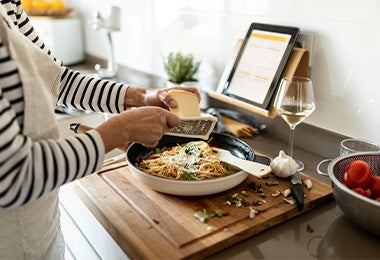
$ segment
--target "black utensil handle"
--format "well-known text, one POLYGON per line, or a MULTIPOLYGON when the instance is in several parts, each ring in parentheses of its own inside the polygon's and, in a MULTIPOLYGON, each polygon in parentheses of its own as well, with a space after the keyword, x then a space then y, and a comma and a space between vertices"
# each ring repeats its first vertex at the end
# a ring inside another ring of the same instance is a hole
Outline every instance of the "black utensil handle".
POLYGON ((254 157, 253 161, 256 162, 261 163, 266 165, 270 165, 271 161, 272 160, 268 157, 260 155, 255 154, 254 157))
POLYGON ((294 196, 297 206, 298 211, 302 211, 304 206, 304 197, 303 188, 302 184, 298 183, 293 185, 291 189, 292 195, 294 196))

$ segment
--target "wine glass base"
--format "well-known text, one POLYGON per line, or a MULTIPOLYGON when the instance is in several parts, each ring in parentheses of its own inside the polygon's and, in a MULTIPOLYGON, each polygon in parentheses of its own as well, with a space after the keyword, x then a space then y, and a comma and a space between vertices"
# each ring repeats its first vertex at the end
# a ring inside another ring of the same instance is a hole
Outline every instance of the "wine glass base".
POLYGON ((296 160, 297 166, 297 171, 301 171, 304 170, 304 165, 302 161, 296 160))

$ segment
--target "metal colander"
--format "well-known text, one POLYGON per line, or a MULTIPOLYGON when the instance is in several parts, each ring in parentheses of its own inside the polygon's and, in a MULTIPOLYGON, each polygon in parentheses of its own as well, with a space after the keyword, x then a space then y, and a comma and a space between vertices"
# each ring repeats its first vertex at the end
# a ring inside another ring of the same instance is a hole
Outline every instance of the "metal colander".
POLYGON ((378 221, 380 214, 380 203, 374 200, 358 194, 342 184, 342 177, 345 167, 350 163, 356 160, 362 160, 368 163, 371 169, 373 175, 379 175, 380 163, 380 152, 362 152, 360 153, 355 153, 336 158, 328 165, 328 172, 329 176, 332 181, 333 193, 335 199, 338 205, 348 218, 354 223, 371 233, 377 236, 380 236, 380 221, 378 221))
POLYGON ((365 152, 367 153, 359 153, 349 154, 348 156, 340 157, 340 159, 335 161, 334 165, 333 166, 332 171, 334 175, 340 182, 342 181, 342 177, 345 167, 352 162, 356 160, 362 160, 368 163, 371 169, 372 173, 372 175, 379 175, 380 157, 380 152, 372 153, 365 152))

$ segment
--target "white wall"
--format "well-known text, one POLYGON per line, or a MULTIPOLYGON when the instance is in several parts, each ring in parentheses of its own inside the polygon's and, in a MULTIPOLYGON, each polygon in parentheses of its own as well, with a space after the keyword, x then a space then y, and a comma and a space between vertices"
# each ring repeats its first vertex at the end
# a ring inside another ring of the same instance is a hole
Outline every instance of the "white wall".
POLYGON ((73 6, 85 21, 86 45, 87 54, 106 58, 106 51, 102 33, 93 31, 87 22, 95 10, 107 11, 111 5, 121 6, 122 10, 122 31, 114 34, 116 62, 124 65, 165 77, 162 66, 162 54, 176 49, 195 53, 208 67, 202 70, 204 79, 209 74, 207 87, 212 88, 216 83, 237 39, 244 36, 251 22, 271 23, 297 26, 304 32, 314 33, 314 51, 312 55, 312 77, 314 84, 317 110, 306 122, 342 134, 374 140, 380 143, 380 114, 380 88, 378 80, 380 73, 380 14, 380 1, 374 0, 276 0, 122 0, 72 0, 73 6), (210 65, 215 73, 210 75, 210 65))

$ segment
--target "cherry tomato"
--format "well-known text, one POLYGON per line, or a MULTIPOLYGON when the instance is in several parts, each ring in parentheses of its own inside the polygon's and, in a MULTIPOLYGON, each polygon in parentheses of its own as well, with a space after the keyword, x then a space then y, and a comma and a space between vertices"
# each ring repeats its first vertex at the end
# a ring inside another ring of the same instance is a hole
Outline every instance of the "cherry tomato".
POLYGON ((369 188, 370 188, 372 192, 374 197, 377 198, 379 198, 380 196, 380 176, 372 176, 371 179, 371 183, 370 181, 369 188))
POLYGON ((371 181, 372 177, 370 166, 365 162, 361 160, 356 160, 347 165, 345 169, 344 168, 343 178, 342 182, 348 187, 351 188, 358 187, 363 189, 364 190, 366 189, 371 181))
POLYGON ((372 196, 372 191, 369 189, 365 189, 365 190, 359 187, 356 187, 352 188, 352 190, 359 194, 369 198, 373 197, 372 196))
POLYGON ((372 190, 371 189, 367 189, 363 192, 365 192, 365 196, 369 198, 372 198, 373 194, 372 190))

